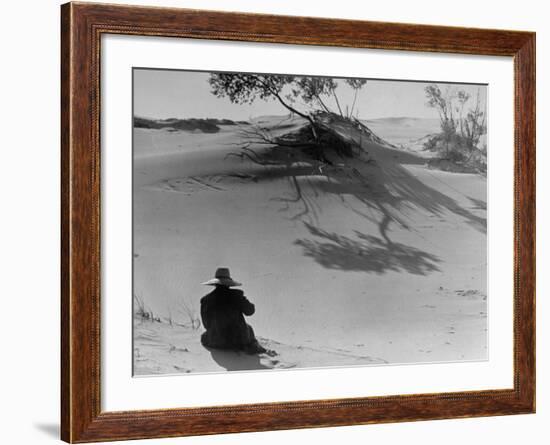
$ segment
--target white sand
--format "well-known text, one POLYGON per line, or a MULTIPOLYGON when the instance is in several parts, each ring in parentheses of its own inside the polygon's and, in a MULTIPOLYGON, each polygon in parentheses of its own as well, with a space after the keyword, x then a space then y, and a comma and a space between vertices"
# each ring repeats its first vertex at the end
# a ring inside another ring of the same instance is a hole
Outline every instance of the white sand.
MULTIPOLYGON (((288 366, 312 366, 476 360, 486 359, 486 179, 478 175, 442 172, 425 167, 423 157, 406 150, 394 150, 371 144, 363 144, 368 154, 357 161, 335 160, 338 165, 320 170, 295 158, 291 168, 269 168, 235 157, 225 158, 228 152, 239 152, 236 128, 227 126, 219 134, 208 134, 135 129, 134 194, 134 290, 155 314, 187 323, 182 301, 198 315, 199 299, 210 290, 199 283, 210 278, 218 266, 229 267, 258 311, 248 320, 259 336, 281 355, 276 359, 288 366)), ((136 374, 221 371, 240 366, 219 361, 197 343, 201 331, 141 321, 135 325, 136 374), (185 359, 185 351, 176 357, 169 346, 195 351, 192 359, 185 359)), ((406 140, 403 127, 390 122, 372 129, 391 141, 392 125, 399 140, 406 140)), ((265 118, 266 125, 277 119, 265 118)))

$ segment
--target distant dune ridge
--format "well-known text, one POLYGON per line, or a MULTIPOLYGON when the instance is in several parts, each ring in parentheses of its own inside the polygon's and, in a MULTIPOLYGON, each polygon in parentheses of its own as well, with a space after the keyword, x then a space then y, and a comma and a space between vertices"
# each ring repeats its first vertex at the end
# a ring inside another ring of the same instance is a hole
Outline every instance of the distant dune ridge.
POLYGON ((168 129, 184 131, 197 131, 205 133, 215 133, 220 131, 220 125, 236 125, 238 124, 245 125, 248 123, 244 121, 237 122, 227 119, 206 118, 206 119, 199 118, 177 119, 179 118, 157 119, 152 119, 140 117, 134 117, 134 128, 163 129, 168 129))
MULTIPOLYGON (((216 133, 220 131, 220 126, 250 125, 252 122, 244 121, 235 121, 228 119, 204 118, 191 118, 181 119, 177 118, 159 119, 146 118, 135 116, 133 122, 134 128, 159 129, 165 129, 177 131, 198 131, 204 133, 216 133)), ((357 119, 345 119, 333 113, 319 112, 314 117, 315 124, 323 131, 329 133, 345 142, 350 142, 347 129, 350 126, 364 133, 370 141, 379 143, 383 145, 394 145, 377 135, 366 125, 369 121, 361 121, 357 119)), ((279 130, 289 129, 296 126, 297 120, 301 123, 300 127, 308 127, 312 125, 303 119, 297 118, 290 118, 291 123, 283 124, 278 126, 279 130)), ((264 121, 273 119, 273 116, 265 116, 254 119, 255 123, 260 124, 264 121)), ((405 125, 405 120, 409 121, 414 118, 394 118, 400 121, 391 123, 405 125)))

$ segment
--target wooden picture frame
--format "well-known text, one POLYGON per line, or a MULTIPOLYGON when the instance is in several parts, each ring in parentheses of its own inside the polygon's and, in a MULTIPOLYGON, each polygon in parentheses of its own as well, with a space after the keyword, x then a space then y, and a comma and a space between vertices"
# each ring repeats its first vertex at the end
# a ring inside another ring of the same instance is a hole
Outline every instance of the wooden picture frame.
POLYGON ((525 32, 297 17, 84 3, 68 3, 61 7, 61 203, 61 315, 61 438, 70 443, 316 427, 528 413, 535 412, 535 33, 525 32), (101 39, 102 34, 116 34, 260 42, 503 56, 513 56, 515 78, 514 304, 514 389, 322 400, 125 412, 102 412, 100 400, 100 304, 100 202, 100 71, 101 39))

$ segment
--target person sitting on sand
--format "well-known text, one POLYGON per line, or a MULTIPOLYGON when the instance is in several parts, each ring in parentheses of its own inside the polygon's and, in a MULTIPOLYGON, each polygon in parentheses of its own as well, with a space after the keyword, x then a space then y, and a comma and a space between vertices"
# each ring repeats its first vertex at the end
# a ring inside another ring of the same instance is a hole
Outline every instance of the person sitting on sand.
POLYGON ((249 316, 253 315, 256 307, 244 295, 243 291, 230 288, 242 285, 232 279, 228 268, 218 268, 214 278, 201 284, 215 286, 214 290, 201 299, 201 316, 203 325, 206 330, 201 337, 201 343, 208 348, 244 351, 250 354, 263 353, 267 350, 260 345, 255 337, 252 327, 245 322, 244 315, 249 316))

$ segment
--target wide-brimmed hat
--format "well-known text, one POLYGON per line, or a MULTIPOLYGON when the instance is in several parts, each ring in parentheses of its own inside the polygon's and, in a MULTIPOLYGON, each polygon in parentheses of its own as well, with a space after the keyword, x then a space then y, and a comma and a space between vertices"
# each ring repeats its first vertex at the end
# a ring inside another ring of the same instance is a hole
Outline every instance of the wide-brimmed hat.
POLYGON ((230 287, 239 286, 242 284, 236 281, 231 278, 229 268, 218 268, 215 274, 215 278, 209 280, 201 284, 204 285, 222 285, 230 287))

